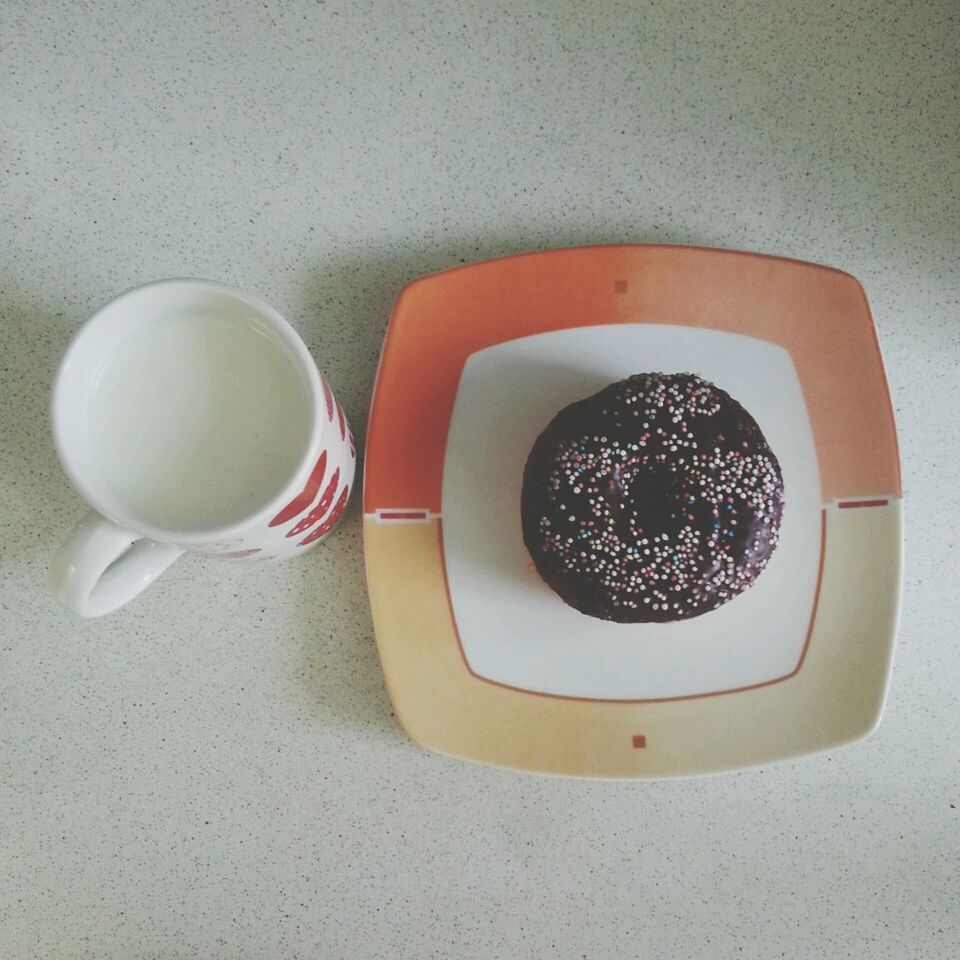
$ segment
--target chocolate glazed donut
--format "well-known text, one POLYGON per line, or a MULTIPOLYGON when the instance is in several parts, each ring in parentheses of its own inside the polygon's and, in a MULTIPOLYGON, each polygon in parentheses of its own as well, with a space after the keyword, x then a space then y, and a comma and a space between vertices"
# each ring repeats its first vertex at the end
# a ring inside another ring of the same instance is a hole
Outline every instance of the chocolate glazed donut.
POLYGON ((524 541, 542 578, 564 601, 584 614, 617 622, 665 622, 693 618, 721 606, 749 587, 763 570, 777 544, 785 493, 779 464, 752 416, 725 391, 694 375, 649 373, 632 376, 562 410, 535 442, 524 471, 521 514, 524 541))

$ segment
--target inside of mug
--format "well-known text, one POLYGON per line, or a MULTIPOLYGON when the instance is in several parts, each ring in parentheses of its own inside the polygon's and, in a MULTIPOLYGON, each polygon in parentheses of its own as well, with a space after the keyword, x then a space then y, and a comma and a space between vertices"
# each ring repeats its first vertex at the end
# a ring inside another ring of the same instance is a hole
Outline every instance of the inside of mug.
POLYGON ((228 529, 258 514, 284 491, 309 451, 315 401, 302 353, 297 351, 285 322, 231 291, 200 281, 171 281, 133 290, 104 307, 81 331, 66 355, 54 390, 54 427, 61 459, 78 488, 102 512, 124 525, 186 535, 228 529))

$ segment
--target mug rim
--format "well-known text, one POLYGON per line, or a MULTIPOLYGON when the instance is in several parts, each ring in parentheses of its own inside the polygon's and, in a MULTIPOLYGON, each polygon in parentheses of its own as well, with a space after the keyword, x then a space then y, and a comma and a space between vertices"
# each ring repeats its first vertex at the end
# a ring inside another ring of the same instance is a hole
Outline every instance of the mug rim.
POLYGON ((299 334, 282 314, 261 297, 223 282, 196 277, 173 277, 150 281, 128 288, 104 303, 76 330, 59 363, 54 377, 50 405, 53 441, 61 465, 74 488, 86 502, 104 517, 133 532, 159 542, 187 547, 199 546, 211 541, 233 540, 251 527, 266 526, 271 518, 299 491, 297 484, 303 473, 311 468, 314 455, 319 448, 325 419, 320 416, 323 401, 320 374, 316 363, 299 334), (178 529, 161 527, 138 518, 76 469, 68 452, 63 430, 64 404, 68 400, 63 385, 71 361, 89 336, 97 320, 123 300, 144 292, 178 286, 186 286, 209 290, 240 302, 253 309, 283 341, 290 351, 292 361, 306 377, 308 411, 310 426, 301 455, 285 483, 261 507, 241 518, 228 524, 207 528, 178 529))

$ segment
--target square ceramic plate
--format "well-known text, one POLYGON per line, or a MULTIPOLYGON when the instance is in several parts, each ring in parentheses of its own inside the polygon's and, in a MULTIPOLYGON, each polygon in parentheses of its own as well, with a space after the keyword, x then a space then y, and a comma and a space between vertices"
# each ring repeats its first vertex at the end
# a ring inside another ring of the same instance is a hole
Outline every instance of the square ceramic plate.
POLYGON ((856 279, 826 267, 751 254, 683 247, 619 246, 534 253, 457 269, 415 281, 400 296, 388 331, 372 406, 366 459, 364 531, 369 587, 381 659, 399 720, 417 743, 442 753, 517 769, 582 776, 637 778, 731 770, 833 747, 867 735, 879 720, 887 685, 899 602, 901 542, 900 482, 895 430, 878 346, 865 296, 856 279), (622 625, 588 618, 562 603, 537 576, 521 539, 519 504, 523 467, 532 443, 560 408, 630 374, 645 371, 695 372, 728 391, 752 413, 782 465, 786 497, 779 547, 755 585, 716 611, 679 623, 622 625))

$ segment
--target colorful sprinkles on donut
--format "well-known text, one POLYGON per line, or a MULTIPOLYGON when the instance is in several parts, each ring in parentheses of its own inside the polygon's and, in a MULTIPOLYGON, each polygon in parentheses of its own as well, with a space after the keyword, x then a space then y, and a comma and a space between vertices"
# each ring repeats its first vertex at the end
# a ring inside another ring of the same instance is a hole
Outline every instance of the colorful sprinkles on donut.
POLYGON ((779 464, 752 416, 724 390, 690 373, 634 375, 562 410, 535 442, 524 471, 521 513, 524 541, 542 578, 567 603, 587 615, 618 622, 664 622, 691 618, 715 609, 747 589, 762 572, 777 544, 784 502, 784 488, 779 464))

